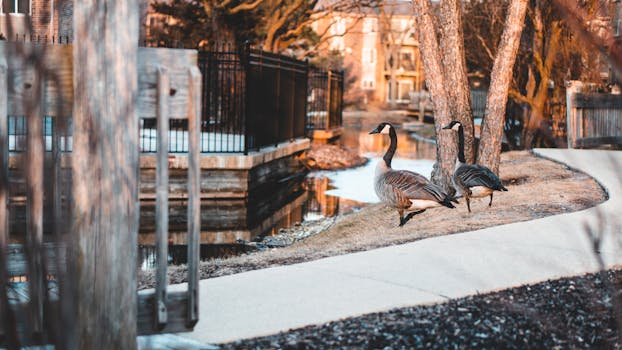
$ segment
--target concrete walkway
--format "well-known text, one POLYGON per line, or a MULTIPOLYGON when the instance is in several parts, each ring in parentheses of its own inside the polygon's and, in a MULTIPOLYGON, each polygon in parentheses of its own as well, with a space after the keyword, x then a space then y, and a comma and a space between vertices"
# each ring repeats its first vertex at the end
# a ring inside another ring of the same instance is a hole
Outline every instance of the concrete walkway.
MULTIPOLYGON (((202 343, 217 343, 271 334, 290 329, 393 308, 441 302, 449 299, 498 290, 558 277, 576 275, 594 271, 598 269, 590 243, 584 231, 584 223, 594 223, 597 212, 602 212, 609 220, 606 227, 611 232, 615 231, 613 219, 622 224, 622 177, 618 174, 622 169, 622 152, 542 149, 535 153, 584 171, 598 180, 608 191, 610 199, 597 207, 578 212, 458 234, 427 239, 407 244, 323 259, 306 263, 260 270, 200 281, 200 321, 193 332, 180 335, 202 343)), ((601 252, 609 265, 622 264, 622 249, 608 238, 601 252)), ((497 200, 502 201, 504 196, 512 196, 512 191, 498 195, 497 200)), ((185 289, 184 285, 174 285, 172 289, 185 289)), ((539 197, 534 193, 534 203, 538 203, 539 197)))

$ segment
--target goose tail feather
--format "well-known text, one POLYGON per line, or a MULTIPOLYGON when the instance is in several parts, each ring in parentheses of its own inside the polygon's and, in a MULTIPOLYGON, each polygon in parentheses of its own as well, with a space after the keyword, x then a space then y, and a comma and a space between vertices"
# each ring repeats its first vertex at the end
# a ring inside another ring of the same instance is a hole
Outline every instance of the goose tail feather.
POLYGON ((446 207, 451 208, 455 208, 455 207, 452 202, 459 203, 456 198, 448 195, 439 203, 446 207))

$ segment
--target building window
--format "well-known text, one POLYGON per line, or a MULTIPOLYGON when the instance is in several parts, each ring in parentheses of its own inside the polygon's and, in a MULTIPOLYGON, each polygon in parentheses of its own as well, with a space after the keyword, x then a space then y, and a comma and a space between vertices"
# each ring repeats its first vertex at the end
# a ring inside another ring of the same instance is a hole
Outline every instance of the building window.
POLYGON ((398 67, 404 70, 405 71, 415 71, 416 69, 414 60, 414 56, 412 51, 401 51, 400 54, 399 59, 399 63, 398 67))
POLYGON ((413 82, 411 81, 399 81, 398 84, 398 100, 406 102, 409 101, 410 97, 410 91, 413 91, 413 82))
POLYGON ((336 17, 335 20, 330 27, 329 31, 331 36, 333 36, 331 39, 331 44, 330 46, 331 50, 336 50, 341 52, 345 50, 345 45, 344 36, 346 32, 346 18, 336 17))
POLYGON ((362 62, 366 64, 375 64, 376 62, 377 56, 377 52, 375 48, 366 48, 362 50, 362 62))
POLYGON ((30 14, 30 0, 2 0, 2 13, 11 13, 30 14))
POLYGON ((346 31, 346 18, 338 17, 336 17, 330 28, 330 34, 333 35, 341 36, 345 35, 346 31))
POLYGON ((336 51, 343 52, 345 49, 345 42, 343 37, 332 37, 331 40, 330 49, 334 51, 336 51))
POLYGON ((375 81, 372 79, 363 79, 362 82, 362 88, 365 90, 370 90, 375 89, 375 81))
POLYGON ((363 24, 363 33, 370 33, 377 32, 377 18, 365 18, 363 24))
MULTIPOLYGON (((407 80, 396 80, 396 86, 397 96, 394 97, 396 101, 394 102, 401 102, 405 103, 410 101, 410 92, 413 91, 413 85, 414 87, 413 81, 407 80)), ((390 81, 387 81, 387 102, 391 102, 392 90, 390 81)))

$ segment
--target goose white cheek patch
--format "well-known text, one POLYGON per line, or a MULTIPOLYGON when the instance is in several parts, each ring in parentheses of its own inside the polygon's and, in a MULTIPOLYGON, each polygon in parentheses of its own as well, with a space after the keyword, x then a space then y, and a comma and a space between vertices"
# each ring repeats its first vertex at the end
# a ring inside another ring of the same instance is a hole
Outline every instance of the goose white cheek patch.
POLYGON ((390 128, 390 126, 389 125, 385 125, 385 127, 381 130, 381 134, 389 134, 390 128))

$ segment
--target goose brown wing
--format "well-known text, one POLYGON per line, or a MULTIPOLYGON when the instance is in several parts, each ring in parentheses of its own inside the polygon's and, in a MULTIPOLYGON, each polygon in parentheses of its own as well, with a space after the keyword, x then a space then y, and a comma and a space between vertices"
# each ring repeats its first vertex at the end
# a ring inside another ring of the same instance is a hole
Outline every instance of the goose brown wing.
POLYGON ((384 182, 387 184, 403 193, 406 198, 413 199, 420 199, 437 201, 442 202, 446 196, 446 195, 441 188, 428 180, 428 179, 421 175, 410 171, 402 170, 397 171, 386 172, 384 182))
POLYGON ((471 165, 462 165, 456 170, 455 174, 466 187, 484 186, 493 189, 499 189, 503 188, 500 179, 488 168, 484 166, 476 164, 471 165))

